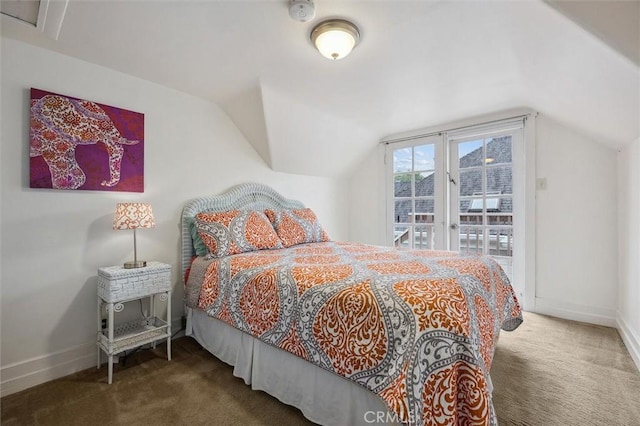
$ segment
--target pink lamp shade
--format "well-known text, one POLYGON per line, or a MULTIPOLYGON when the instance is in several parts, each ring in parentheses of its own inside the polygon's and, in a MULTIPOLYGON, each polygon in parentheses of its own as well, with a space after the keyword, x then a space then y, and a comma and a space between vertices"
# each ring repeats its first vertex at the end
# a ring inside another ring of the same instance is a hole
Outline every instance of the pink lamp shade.
POLYGON ((117 203, 113 223, 113 229, 116 230, 146 228, 153 228, 156 226, 151 205, 147 203, 117 203))
POLYGON ((144 267, 147 265, 147 261, 139 261, 137 258, 137 252, 136 229, 141 228, 154 228, 156 226, 152 210, 151 205, 147 203, 117 203, 113 221, 113 230, 120 230, 133 229, 134 233, 134 260, 126 262, 123 267, 126 269, 144 267))

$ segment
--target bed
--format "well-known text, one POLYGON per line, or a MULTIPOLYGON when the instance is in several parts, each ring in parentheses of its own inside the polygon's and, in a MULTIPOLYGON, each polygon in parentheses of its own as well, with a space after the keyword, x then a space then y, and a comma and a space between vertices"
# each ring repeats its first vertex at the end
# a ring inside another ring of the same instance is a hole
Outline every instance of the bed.
POLYGON ((491 399, 492 387, 489 372, 500 330, 514 331, 522 321, 520 308, 507 276, 490 256, 464 256, 448 251, 407 250, 330 240, 312 211, 299 201, 287 199, 270 187, 260 184, 240 184, 222 195, 193 199, 184 206, 181 221, 182 243, 182 271, 185 278, 186 332, 215 356, 234 367, 234 373, 246 383, 300 409, 304 416, 316 423, 328 425, 407 424, 498 424, 491 399))

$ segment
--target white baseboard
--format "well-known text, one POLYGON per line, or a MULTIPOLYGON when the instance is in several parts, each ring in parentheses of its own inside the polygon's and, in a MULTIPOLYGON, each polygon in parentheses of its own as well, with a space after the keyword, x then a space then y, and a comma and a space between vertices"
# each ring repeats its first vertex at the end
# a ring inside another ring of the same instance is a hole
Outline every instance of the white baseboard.
POLYGON ((618 314, 617 323, 617 328, 625 345, 638 369, 640 372, 640 336, 629 327, 628 323, 622 318, 618 314))
MULTIPOLYGON (((97 358, 96 340, 78 346, 4 366, 0 370, 0 398, 37 385, 86 369, 92 367, 96 368, 97 358)), ((181 317, 172 319, 172 328, 173 338, 183 337, 185 332, 181 328, 181 317)), ((102 363, 106 361, 106 356, 102 353, 102 363)))
POLYGON ((97 359, 96 343, 94 342, 84 344, 68 349, 4 366, 0 370, 0 396, 4 396, 83 370, 92 366, 96 367, 97 359))
POLYGON ((612 309, 594 307, 575 304, 559 301, 536 297, 535 302, 535 308, 534 312, 542 314, 570 320, 617 328, 616 311, 612 309))

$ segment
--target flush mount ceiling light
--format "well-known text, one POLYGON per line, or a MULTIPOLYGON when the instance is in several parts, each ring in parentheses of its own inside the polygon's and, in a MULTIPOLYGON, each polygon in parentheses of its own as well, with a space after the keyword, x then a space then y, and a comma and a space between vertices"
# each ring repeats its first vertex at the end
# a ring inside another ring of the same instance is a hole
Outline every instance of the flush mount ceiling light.
POLYGON ((311 33, 310 37, 312 42, 322 55, 330 59, 335 60, 340 59, 348 55, 358 43, 360 38, 360 34, 358 28, 352 23, 348 21, 340 19, 331 19, 322 22, 315 26, 311 33))

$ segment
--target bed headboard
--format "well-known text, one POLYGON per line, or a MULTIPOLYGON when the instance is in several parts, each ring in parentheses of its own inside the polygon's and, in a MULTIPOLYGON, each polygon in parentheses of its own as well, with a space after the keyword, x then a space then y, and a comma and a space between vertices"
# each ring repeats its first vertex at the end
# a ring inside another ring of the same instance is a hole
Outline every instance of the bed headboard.
POLYGON ((205 211, 215 212, 231 210, 258 210, 271 209, 278 210, 296 208, 305 208, 304 204, 296 200, 287 199, 270 187, 257 183, 245 183, 233 187, 225 193, 220 195, 195 198, 191 200, 184 206, 181 217, 181 233, 182 255, 181 272, 183 277, 195 253, 190 231, 189 224, 198 213, 205 211))

